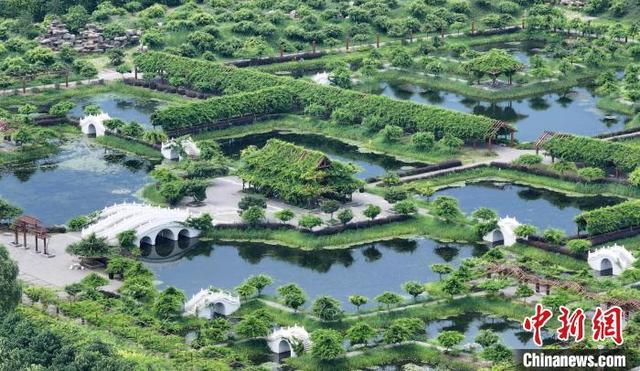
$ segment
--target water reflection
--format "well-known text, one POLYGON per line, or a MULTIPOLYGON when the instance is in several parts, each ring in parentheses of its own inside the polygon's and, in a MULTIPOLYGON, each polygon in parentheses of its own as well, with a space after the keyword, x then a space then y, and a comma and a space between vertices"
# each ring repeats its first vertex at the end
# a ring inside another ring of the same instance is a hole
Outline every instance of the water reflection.
POLYGON ((333 159, 356 165, 360 169, 356 176, 361 179, 383 175, 387 171, 397 171, 404 167, 419 166, 424 166, 424 163, 413 162, 411 163, 400 161, 390 156, 379 154, 359 152, 357 147, 343 142, 318 135, 310 134, 299 134, 279 132, 271 132, 267 133, 255 134, 228 140, 220 140, 223 152, 227 155, 235 158, 239 157, 240 151, 250 145, 255 145, 261 148, 270 138, 276 138, 303 146, 307 148, 320 151, 326 154, 333 159))
POLYGON ((188 296, 196 292, 201 288, 211 286, 232 289, 250 275, 262 273, 268 274, 274 278, 274 284, 266 290, 267 295, 273 293, 277 287, 286 283, 295 282, 305 289, 311 299, 324 294, 330 295, 341 301, 346 309, 352 309, 348 303, 348 295, 359 294, 372 298, 387 290, 400 292, 402 283, 411 280, 424 282, 438 280, 438 275, 430 271, 430 264, 448 262, 456 267, 463 258, 479 255, 486 251, 486 247, 457 244, 444 244, 425 238, 413 240, 401 239, 368 244, 350 249, 307 251, 255 243, 200 243, 185 251, 176 245, 168 256, 161 250, 151 259, 146 259, 148 266, 152 269, 163 286, 172 285, 184 290, 188 296), (161 253, 167 256, 163 259, 157 258, 161 253))
POLYGON ((443 189, 436 192, 436 196, 443 195, 452 196, 459 200, 460 206, 465 213, 469 213, 480 207, 488 207, 496 210, 501 217, 508 216, 514 217, 521 223, 533 224, 542 230, 552 227, 561 229, 570 234, 576 232, 576 226, 573 219, 580 212, 618 203, 623 199, 601 196, 577 197, 568 196, 562 193, 517 184, 486 182, 470 183, 463 187, 443 189))
POLYGON ((590 89, 582 87, 576 87, 567 92, 559 93, 551 93, 527 99, 519 99, 493 102, 471 99, 455 93, 435 90, 417 91, 414 87, 383 82, 375 93, 387 96, 395 99, 410 100, 418 103, 436 105, 446 108, 485 116, 495 119, 516 123, 518 131, 516 137, 523 141, 532 141, 536 139, 546 130, 571 133, 588 136, 618 131, 624 129, 629 117, 621 114, 606 114, 596 107, 597 99, 590 89))
POLYGON ((137 158, 110 152, 101 147, 94 146, 86 139, 63 144, 57 155, 27 164, 20 168, 0 173, 0 197, 7 199, 23 208, 25 213, 39 218, 47 225, 62 224, 77 215, 90 213, 113 203, 136 200, 134 193, 150 180, 146 174, 150 169, 150 164, 137 158))
POLYGON ((89 105, 97 105, 105 112, 109 114, 112 118, 117 118, 126 122, 135 121, 148 128, 151 127, 150 115, 164 103, 159 101, 150 99, 143 99, 131 96, 110 93, 96 95, 89 97, 83 97, 75 100, 76 106, 70 111, 70 115, 74 117, 84 117, 83 108, 89 105))
MULTIPOLYGON (((532 333, 524 331, 520 323, 502 318, 494 317, 490 317, 480 313, 467 313, 463 315, 429 322, 426 327, 427 338, 435 338, 441 331, 457 331, 464 334, 464 340, 460 343, 463 345, 475 342, 475 338, 481 330, 490 330, 499 335, 502 343, 511 349, 524 349, 539 348, 532 341, 532 333)), ((546 345, 554 342, 553 334, 543 331, 543 343, 546 345)))

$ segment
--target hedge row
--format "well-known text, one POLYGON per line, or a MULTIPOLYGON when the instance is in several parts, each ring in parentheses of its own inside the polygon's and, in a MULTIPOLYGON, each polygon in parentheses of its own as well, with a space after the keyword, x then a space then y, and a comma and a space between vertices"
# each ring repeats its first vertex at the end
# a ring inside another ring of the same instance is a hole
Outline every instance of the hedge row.
POLYGON ((192 127, 204 124, 213 123, 221 119, 250 115, 291 112, 295 110, 296 97, 288 88, 281 86, 274 87, 256 91, 211 98, 203 101, 197 101, 168 107, 154 112, 151 117, 153 124, 162 126, 168 132, 176 129, 192 127))
MULTIPOLYGON (((211 62, 196 60, 159 53, 149 52, 137 56, 135 61, 138 68, 149 78, 160 75, 172 84, 209 92, 228 94, 243 92, 255 92, 254 97, 263 101, 269 98, 259 97, 266 94, 278 94, 290 98, 289 93, 293 95, 297 107, 301 109, 313 104, 322 106, 330 113, 338 108, 348 113, 352 124, 360 124, 364 118, 376 116, 386 125, 396 125, 402 127, 407 132, 426 131, 433 132, 438 138, 446 134, 450 134, 467 141, 483 139, 494 121, 488 118, 406 101, 401 101, 333 87, 320 85, 307 81, 275 76, 254 70, 240 69, 211 62), (259 90, 280 87, 284 90, 259 90)), ((249 111, 258 114, 254 107, 247 109, 242 103, 253 104, 250 100, 234 100, 233 109, 223 107, 230 102, 216 97, 203 102, 192 103, 170 108, 170 114, 160 111, 154 118, 154 124, 162 125, 166 129, 204 124, 222 118, 245 114, 249 111), (206 112, 207 116, 201 116, 199 112, 206 112), (218 111, 223 116, 215 116, 218 111)), ((286 108, 279 106, 262 113, 276 113, 275 109, 286 108)))
POLYGON ((640 226, 640 200, 627 201, 613 206, 604 207, 582 213, 576 216, 575 220, 580 230, 585 230, 592 235, 597 235, 621 230, 638 226, 640 226))
POLYGON ((614 167, 624 172, 630 172, 640 166, 640 152, 634 148, 625 144, 587 137, 577 136, 564 136, 560 137, 554 137, 543 144, 543 148, 552 156, 568 161, 584 163, 585 165, 603 168, 614 167))

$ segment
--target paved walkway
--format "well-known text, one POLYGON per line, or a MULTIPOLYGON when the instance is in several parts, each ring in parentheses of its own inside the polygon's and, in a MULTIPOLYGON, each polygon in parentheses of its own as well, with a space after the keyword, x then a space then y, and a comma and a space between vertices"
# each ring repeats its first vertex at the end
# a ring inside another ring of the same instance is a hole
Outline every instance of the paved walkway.
MULTIPOLYGON (((452 171, 458 171, 472 168, 487 165, 493 162, 511 163, 520 156, 526 154, 535 154, 535 150, 525 150, 504 146, 494 146, 492 150, 498 155, 494 157, 489 157, 461 165, 456 167, 425 173, 402 177, 400 178, 402 182, 407 182, 415 180, 428 178, 448 173, 452 171)), ((543 160, 544 163, 550 163, 550 158, 544 157, 543 160)), ((379 182, 371 183, 376 186, 379 182)))
MULTIPOLYGON (((78 263, 78 259, 65 251, 66 246, 81 239, 80 234, 75 232, 60 234, 52 234, 48 247, 49 253, 56 256, 49 258, 35 251, 34 239, 32 235, 27 235, 27 242, 29 249, 13 246, 14 236, 12 232, 3 231, 0 235, 0 244, 4 245, 8 251, 11 258, 19 264, 19 279, 29 284, 50 287, 56 289, 62 289, 67 285, 79 281, 91 272, 99 272, 104 273, 104 269, 88 270, 69 270, 70 265, 78 263)), ((102 288, 109 291, 114 291, 121 285, 121 281, 110 280, 110 284, 102 288)), ((42 251, 42 244, 39 249, 42 251)), ((22 237, 19 242, 22 243, 22 237)))
MULTIPOLYGON (((69 87, 65 86, 64 82, 58 84, 60 89, 68 89, 87 85, 96 84, 100 82, 106 82, 119 80, 123 79, 123 75, 111 69, 107 69, 99 72, 96 78, 77 81, 69 81, 69 87)), ((44 85, 32 86, 25 89, 27 95, 33 92, 33 89, 41 90, 50 89, 55 89, 57 84, 46 84, 44 85)), ((14 88, 8 89, 0 90, 0 95, 11 95, 17 90, 21 94, 23 94, 22 88, 14 88)), ((133 77, 133 73, 125 73, 124 77, 129 78, 133 77)), ((142 74, 138 73, 140 79, 142 74)))
MULTIPOLYGON (((238 213, 238 203, 241 199, 249 194, 242 191, 242 182, 238 177, 232 176, 215 178, 212 185, 208 187, 206 193, 207 197, 202 206, 183 205, 196 212, 209 212, 217 223, 239 223, 243 221, 238 213)), ((362 213, 368 204, 372 204, 380 206, 382 210, 378 218, 387 216, 391 214, 388 210, 393 206, 381 197, 374 194, 355 192, 352 200, 341 207, 351 209, 354 215, 353 222, 367 220, 362 213)), ((268 199, 266 217, 269 222, 280 222, 273 214, 281 209, 290 209, 296 214, 295 218, 288 223, 296 226, 300 216, 311 213, 320 217, 326 222, 330 219, 329 215, 322 212, 318 209, 309 210, 287 204, 278 200, 268 199)))

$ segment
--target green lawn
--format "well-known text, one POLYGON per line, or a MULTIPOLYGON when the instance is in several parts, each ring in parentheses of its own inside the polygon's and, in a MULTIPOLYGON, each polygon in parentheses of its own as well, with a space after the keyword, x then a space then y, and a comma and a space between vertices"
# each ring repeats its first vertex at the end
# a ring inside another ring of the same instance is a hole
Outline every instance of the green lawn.
POLYGON ((137 155, 150 159, 157 160, 161 160, 162 156, 159 150, 156 150, 146 145, 131 141, 118 137, 107 135, 106 136, 98 137, 94 140, 98 143, 104 146, 113 148, 137 155))

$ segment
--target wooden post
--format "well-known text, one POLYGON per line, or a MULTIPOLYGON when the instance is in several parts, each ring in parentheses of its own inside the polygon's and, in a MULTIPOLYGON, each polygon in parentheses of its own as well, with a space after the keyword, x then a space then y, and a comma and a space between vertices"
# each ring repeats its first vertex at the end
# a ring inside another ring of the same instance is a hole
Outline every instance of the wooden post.
POLYGON ((38 238, 36 234, 35 239, 35 251, 38 252, 39 252, 38 246, 39 248, 38 242, 38 238))
POLYGON ((380 46, 380 36, 378 33, 376 36, 376 48, 379 48, 380 46))
POLYGON ((521 27, 524 31, 525 28, 525 18, 522 18, 521 27))
POLYGON ((346 50, 348 53, 349 49, 349 38, 347 37, 345 37, 345 42, 346 50))
POLYGON ((67 71, 65 71, 65 87, 68 88, 69 86, 69 72, 67 71))
POLYGON ((134 66, 134 79, 137 80, 138 78, 138 73, 137 66, 134 66))
POLYGON ((312 50, 313 54, 316 54, 316 40, 313 40, 312 45, 312 50))
POLYGON ((474 34, 475 32, 475 21, 472 21, 471 28, 471 34, 474 34))
POLYGON ((510 135, 510 143, 512 147, 514 144, 514 132, 511 132, 510 135))
POLYGON ((15 231, 14 229, 15 239, 14 244, 17 246, 19 243, 18 229, 16 225, 15 231))
POLYGON ((283 57, 284 52, 282 44, 281 46, 280 44, 279 53, 281 60, 283 57))
POLYGON ((23 242, 25 249, 27 246, 26 233, 26 229, 24 230, 23 231, 23 242))
POLYGON ((410 31, 409 36, 409 42, 412 43, 413 41, 413 31, 410 31))
POLYGON ((23 78, 22 81, 22 89, 24 95, 26 92, 26 78, 23 78))
POLYGON ((44 246, 44 254, 47 255, 48 255, 47 242, 47 238, 45 238, 47 237, 43 238, 44 246))

